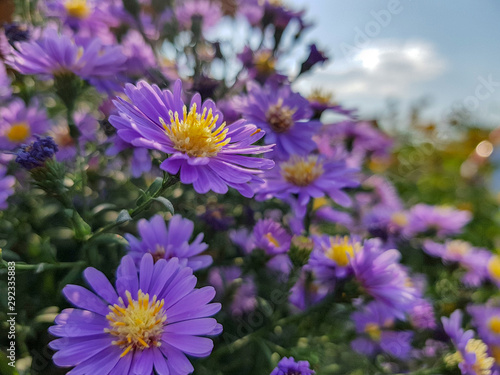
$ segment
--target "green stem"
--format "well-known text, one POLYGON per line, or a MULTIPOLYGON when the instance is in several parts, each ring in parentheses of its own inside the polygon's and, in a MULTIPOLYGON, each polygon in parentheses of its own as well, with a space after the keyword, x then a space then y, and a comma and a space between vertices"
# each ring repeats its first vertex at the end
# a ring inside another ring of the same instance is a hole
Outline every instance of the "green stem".
MULTIPOLYGON (((39 272, 55 269, 61 269, 79 267, 83 266, 87 263, 84 261, 79 261, 77 262, 68 262, 50 263, 28 264, 20 262, 15 262, 15 267, 16 271, 31 270, 35 270, 39 272)), ((8 262, 2 259, 0 264, 0 268, 8 268, 8 262)))
MULTIPOLYGON (((153 199, 158 197, 162 195, 166 189, 174 185, 179 181, 176 176, 172 176, 168 179, 164 176, 163 184, 161 188, 149 199, 145 202, 131 211, 129 213, 132 218, 136 217, 139 214, 147 209, 151 204, 153 199)), ((123 223, 117 222, 112 222, 99 229, 92 235, 88 238, 88 242, 118 226, 123 223)))

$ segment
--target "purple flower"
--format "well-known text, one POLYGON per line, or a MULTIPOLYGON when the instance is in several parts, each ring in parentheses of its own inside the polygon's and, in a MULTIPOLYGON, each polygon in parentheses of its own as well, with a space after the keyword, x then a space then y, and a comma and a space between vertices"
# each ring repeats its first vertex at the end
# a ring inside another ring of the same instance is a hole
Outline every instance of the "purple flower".
POLYGON ((256 187, 257 195, 257 199, 261 200, 270 199, 275 197, 286 201, 290 201, 292 197, 297 196, 297 201, 295 205, 296 212, 299 217, 304 217, 308 202, 313 198, 319 198, 326 195, 338 204, 345 206, 349 206, 351 202, 350 197, 341 189, 355 187, 359 184, 354 175, 355 170, 346 168, 342 161, 328 161, 316 155, 306 157, 292 156, 289 160, 278 163, 274 168, 263 175, 265 183, 256 187))
POLYGON ((182 87, 180 79, 175 85, 173 92, 166 90, 162 91, 157 86, 141 81, 135 86, 127 83, 125 92, 131 102, 119 98, 115 103, 121 116, 111 115, 110 120, 111 124, 118 129, 119 137, 137 147, 144 147, 158 150, 171 155, 161 163, 160 168, 174 175, 180 172, 181 183, 192 184, 197 193, 205 193, 211 190, 217 193, 226 194, 229 185, 247 197, 253 196, 253 191, 247 183, 261 181, 256 175, 263 169, 271 168, 274 164, 272 160, 247 156, 243 154, 260 154, 271 150, 272 146, 253 146, 252 144, 262 138, 263 132, 254 125, 248 124, 243 121, 238 121, 226 127, 221 114, 210 99, 202 103, 199 94, 194 95, 188 110, 182 99, 182 87))
POLYGON ((473 247, 467 242, 459 240, 449 240, 442 244, 434 242, 430 240, 425 240, 423 248, 426 253, 432 256, 441 258, 445 264, 457 262, 468 271, 465 274, 462 278, 462 282, 467 285, 475 287, 479 286, 482 282, 488 278, 488 264, 492 256, 491 252, 485 249, 477 248, 473 247))
POLYGON ((257 289, 253 279, 251 276, 243 276, 241 268, 234 266, 229 267, 219 267, 211 269, 208 278, 209 283, 214 286, 219 300, 223 300, 223 297, 229 297, 225 294, 231 293, 230 298, 231 302, 230 306, 231 314, 235 316, 240 316, 255 310, 258 304, 257 299, 257 289))
POLYGON ((488 305, 472 305, 467 308, 467 312, 472 316, 472 321, 477 330, 480 337, 488 346, 492 345, 496 346, 500 345, 500 307, 488 305))
POLYGON ((8 24, 4 24, 3 27, 5 31, 5 35, 10 44, 13 45, 17 42, 28 41, 30 38, 30 33, 29 29, 25 26, 17 23, 12 23, 8 24))
MULTIPOLYGON (((284 83, 289 79, 285 76, 278 73, 276 70, 277 57, 274 55, 274 51, 271 49, 261 48, 254 52, 249 46, 245 46, 242 52, 237 55, 238 59, 242 62, 247 71, 248 76, 246 80, 254 80, 262 84, 267 82, 275 84, 284 83)), ((246 98, 241 98, 240 103, 245 103, 246 98)))
POLYGON ((488 356, 488 348, 483 341, 474 338, 474 332, 471 330, 465 331, 461 328, 462 322, 462 313, 459 309, 451 314, 450 318, 442 317, 442 321, 445 332, 449 336, 457 350, 454 354, 445 357, 445 362, 458 365, 463 375, 475 375, 490 374, 493 366, 495 362, 494 358, 488 356))
POLYGON ((256 224, 253 231, 255 241, 254 243, 256 247, 265 251, 269 255, 275 255, 285 253, 290 249, 291 237, 280 224, 271 219, 261 219, 256 224))
POLYGON ((291 304, 300 310, 304 310, 324 299, 333 289, 332 284, 326 285, 318 282, 315 278, 313 273, 308 265, 305 265, 302 269, 301 273, 297 281, 290 291, 289 300, 291 304))
POLYGON ((142 240, 139 239, 130 234, 125 234, 125 238, 129 241, 130 246, 128 253, 137 264, 140 263, 144 253, 148 253, 152 255, 155 262, 161 259, 170 259, 174 257, 178 258, 181 265, 186 265, 195 271, 209 266, 212 262, 212 257, 209 255, 198 255, 207 249, 208 245, 202 241, 204 236, 203 233, 198 234, 192 243, 188 243, 193 233, 194 225, 192 221, 183 218, 179 215, 174 215, 169 222, 168 229, 163 217, 159 215, 155 215, 149 221, 145 219, 139 220, 137 227, 142 240))
POLYGON ((29 142, 34 139, 36 135, 41 135, 49 129, 50 123, 45 111, 39 108, 37 101, 33 101, 30 105, 26 106, 23 100, 16 98, 7 105, 0 109, 0 149, 7 150, 11 150, 20 145, 29 142))
POLYGON ((360 336, 351 343, 352 348, 356 351, 363 354, 372 356, 378 353, 383 352, 400 359, 406 359, 410 354, 412 348, 411 343, 413 336, 413 332, 407 331, 394 331, 394 318, 393 311, 385 305, 374 301, 365 306, 363 310, 352 313, 352 319, 356 327, 356 331, 363 336, 360 336))
POLYGON ((13 55, 8 64, 23 74, 38 74, 44 76, 55 76, 73 73, 90 82, 100 87, 106 87, 122 69, 126 58, 121 52, 121 46, 104 46, 98 38, 80 39, 74 39, 66 35, 59 34, 55 29, 47 28, 38 40, 19 43, 17 47, 18 51, 13 51, 13 55))
POLYGON ((37 140, 32 143, 28 145, 23 145, 17 152, 16 163, 20 164, 24 169, 30 170, 39 167, 44 166, 46 161, 52 158, 58 150, 58 148, 54 141, 52 137, 47 137, 43 138, 36 136, 37 140))
POLYGON ((355 277, 361 285, 365 292, 372 296, 375 300, 387 306, 397 318, 404 319, 404 313, 409 311, 413 306, 416 301, 417 290, 413 287, 410 277, 407 272, 399 263, 401 255, 396 249, 382 251, 380 240, 372 239, 364 242, 361 251, 355 253, 351 260, 351 264, 355 277))
POLYGON ((96 294, 78 285, 66 285, 62 291, 68 301, 77 307, 63 310, 55 319, 56 325, 49 328, 51 334, 60 338, 50 342, 50 347, 57 351, 53 358, 54 363, 61 367, 74 367, 72 374, 152 374, 154 368, 157 373, 188 374, 194 370, 186 356, 205 357, 211 353, 213 346, 212 340, 199 336, 218 335, 223 329, 214 318, 207 318, 218 312, 221 306, 217 303, 209 303, 216 293, 211 286, 195 290, 196 278, 189 267, 181 267, 176 257, 168 261, 162 259, 155 263, 151 254, 144 254, 138 271, 131 256, 124 256, 117 271, 116 290, 101 272, 91 267, 84 270, 84 277, 96 294))
POLYGON ((352 272, 350 265, 350 260, 356 252, 361 251, 361 243, 355 238, 351 238, 347 236, 341 237, 340 236, 332 237, 325 234, 320 236, 313 236, 314 244, 314 249, 311 254, 309 261, 309 265, 314 272, 318 280, 322 283, 329 283, 334 282, 340 278, 344 278, 352 272))
POLYGON ((459 210, 444 206, 435 206, 423 204, 417 204, 410 209, 409 216, 409 222, 403 233, 409 237, 432 230, 436 231, 437 235, 441 237, 460 233, 465 225, 473 218, 469 211, 459 210))
POLYGON ((270 375, 311 375, 316 372, 310 369, 310 365, 308 361, 297 361, 292 357, 286 358, 288 357, 283 357, 279 362, 276 368, 272 371, 270 375))
POLYGON ((182 29, 191 30, 193 22, 200 22, 201 29, 205 31, 216 25, 222 16, 221 8, 217 3, 206 0, 188 0, 180 3, 180 4, 175 10, 175 15, 182 29))
POLYGON ((110 145, 105 153, 108 156, 114 156, 124 150, 128 149, 132 149, 132 155, 130 163, 130 172, 133 177, 137 178, 150 171, 152 167, 152 162, 149 150, 145 148, 141 148, 133 147, 133 145, 125 141, 118 136, 114 135, 108 139, 110 145))
POLYGON ((125 65, 127 73, 134 76, 139 76, 144 75, 147 70, 156 66, 156 59, 153 51, 149 45, 145 43, 141 34, 136 30, 131 29, 122 39, 123 53, 127 58, 125 65))
POLYGON ((328 60, 328 56, 327 58, 324 53, 317 48, 316 44, 311 44, 309 47, 310 50, 308 58, 302 63, 299 75, 310 70, 314 65, 319 64, 317 63, 322 64, 328 60))
POLYGON ((7 171, 6 167, 0 164, 0 210, 5 210, 8 206, 7 201, 8 197, 14 193, 14 188, 15 180, 14 176, 6 175, 7 171))
POLYGON ((0 63, 0 102, 4 101, 10 97, 12 93, 11 86, 10 87, 11 82, 8 76, 6 71, 5 66, 1 61, 0 63))
POLYGON ((308 101, 299 94, 293 93, 289 85, 278 87, 274 85, 268 84, 263 87, 250 83, 247 88, 248 96, 242 99, 238 106, 244 118, 260 127, 266 132, 265 144, 276 144, 274 152, 279 159, 287 159, 292 155, 306 155, 315 149, 316 145, 312 138, 322 124, 318 121, 310 121, 312 114, 308 101))
POLYGON ((415 304, 409 313, 410 317, 410 322, 415 328, 420 330, 427 329, 434 330, 437 326, 433 306, 429 301, 423 299, 415 303, 415 304))
POLYGON ((253 233, 247 229, 243 228, 235 230, 229 230, 229 236, 230 240, 237 246, 241 248, 245 254, 249 254, 255 247, 255 239, 253 233))
POLYGON ((311 107, 314 112, 313 119, 319 119, 324 111, 330 110, 336 113, 354 118, 356 110, 354 109, 346 109, 344 108, 333 100, 333 94, 331 93, 325 92, 320 89, 313 89, 309 96, 307 98, 311 107))

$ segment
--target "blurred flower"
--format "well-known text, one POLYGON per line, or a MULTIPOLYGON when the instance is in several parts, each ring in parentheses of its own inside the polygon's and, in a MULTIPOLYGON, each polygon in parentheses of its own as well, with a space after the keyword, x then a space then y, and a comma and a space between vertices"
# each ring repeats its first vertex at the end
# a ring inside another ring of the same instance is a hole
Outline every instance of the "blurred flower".
POLYGON ((310 50, 308 58, 302 63, 299 75, 304 73, 310 70, 314 65, 318 64, 322 64, 328 60, 328 56, 327 58, 324 53, 317 48, 316 44, 311 44, 309 47, 310 50))
POLYGON ((122 52, 127 58, 125 65, 125 70, 129 75, 136 76, 142 76, 146 74, 147 70, 156 66, 156 59, 153 51, 149 45, 145 43, 143 38, 139 31, 133 29, 128 31, 122 40, 122 52))
POLYGON ((445 332, 449 336, 457 350, 454 354, 446 356, 444 360, 447 364, 454 365, 458 364, 463 375, 476 375, 491 374, 491 369, 495 362, 495 360, 487 355, 488 348, 480 339, 474 339, 474 332, 470 330, 464 332, 461 327, 462 323, 462 311, 456 310, 449 318, 443 317, 442 321, 445 332))
POLYGON ((348 206, 351 204, 351 199, 342 189, 359 186, 354 174, 355 170, 346 168, 342 161, 334 162, 325 160, 319 156, 313 155, 306 157, 301 157, 293 155, 289 160, 278 163, 274 168, 269 171, 263 173, 264 183, 255 187, 258 200, 264 200, 274 198, 278 198, 290 202, 293 195, 297 195, 297 201, 294 206, 296 213, 299 217, 304 217, 309 201, 313 198, 319 198, 326 195, 339 205, 348 206))
POLYGON ((227 298, 230 300, 230 308, 232 315, 240 316, 255 310, 258 304, 257 299, 257 289, 253 279, 251 276, 243 276, 241 268, 234 266, 228 267, 216 267, 211 269, 208 278, 209 283, 216 289, 218 301, 227 298))
POLYGON ((110 145, 105 153, 108 156, 114 156, 124 150, 128 149, 132 149, 132 157, 130 163, 130 172, 133 177, 137 178, 150 171, 152 167, 152 162, 150 154, 148 149, 135 147, 132 144, 125 141, 116 134, 108 139, 110 145))
POLYGON ((415 304, 409 313, 410 317, 410 321, 413 327, 420 330, 427 329, 434 330, 437 326, 433 306, 429 301, 423 299, 415 303, 415 304))
POLYGON ((489 346, 491 345, 498 346, 500 345, 500 307, 487 305, 472 305, 467 308, 467 312, 472 316, 472 322, 477 329, 479 337, 489 346))
POLYGON ((197 281, 190 268, 180 266, 176 258, 166 261, 162 259, 155 263, 150 254, 145 254, 140 262, 139 273, 131 256, 124 256, 117 271, 116 290, 103 273, 91 267, 84 270, 84 277, 96 294, 80 286, 67 284, 62 291, 68 301, 78 308, 64 309, 55 319, 56 325, 49 328, 50 334, 59 337, 48 345, 57 352, 53 356, 54 363, 61 367, 75 367, 73 371, 83 374, 151 374, 154 366, 156 373, 187 374, 194 370, 186 356, 204 357, 209 355, 213 347, 212 340, 199 336, 218 335, 223 329, 212 316, 220 310, 220 304, 209 303, 216 293, 212 287, 193 289, 197 281))
POLYGON ((329 283, 334 282, 340 278, 344 278, 353 271, 350 266, 350 261, 356 252, 361 251, 361 244, 356 238, 352 238, 348 236, 343 237, 339 236, 334 237, 326 235, 317 236, 313 236, 315 246, 309 261, 309 265, 314 272, 318 280, 323 283, 329 283))
POLYGON ((8 76, 4 65, 3 62, 0 62, 0 103, 10 97, 12 93, 11 86, 11 82, 8 76))
POLYGON ((66 35, 59 34, 55 29, 48 28, 43 31, 42 36, 37 40, 19 43, 18 50, 12 52, 13 56, 8 62, 15 69, 24 74, 39 74, 43 76, 55 76, 73 73, 102 89, 115 80, 116 74, 122 70, 126 58, 121 52, 121 46, 104 46, 98 38, 84 39, 74 39, 66 35))
POLYGON ((291 242, 291 235, 287 233, 285 229, 278 223, 271 219, 261 219, 255 224, 253 232, 254 244, 255 248, 263 250, 270 258, 266 265, 271 269, 288 274, 292 268, 292 264, 290 258, 286 253, 289 251, 291 242))
POLYGON ((361 285, 364 291, 370 295, 377 301, 387 306, 395 317, 400 319, 404 319, 404 313, 409 311, 416 302, 416 291, 407 272, 399 263, 401 255, 396 249, 382 251, 380 241, 376 239, 365 240, 360 251, 356 252, 350 262, 356 279, 361 285))
POLYGON ((410 237, 419 234, 429 231, 435 231, 437 235, 441 237, 460 233, 465 225, 473 218, 469 211, 459 210, 445 206, 435 206, 423 204, 417 204, 410 209, 408 220, 408 224, 404 229, 404 234, 410 237))
POLYGON ((10 44, 14 46, 16 42, 21 42, 28 41, 31 37, 29 29, 25 26, 17 23, 12 23, 8 24, 4 24, 3 26, 5 33, 5 35, 10 44))
POLYGON ((35 138, 35 136, 44 134, 50 128, 50 122, 44 110, 40 109, 36 100, 26 106, 23 100, 16 98, 6 105, 0 108, 0 149, 7 150, 11 150, 23 143, 27 143, 35 138))
POLYGON ((313 119, 320 119, 322 113, 326 110, 331 110, 339 114, 344 115, 354 118, 356 110, 354 109, 346 109, 344 108, 333 100, 333 94, 321 90, 316 88, 312 90, 311 94, 307 98, 311 107, 314 112, 313 119))
POLYGON ((200 215, 200 218, 209 226, 216 231, 224 231, 228 230, 230 226, 234 225, 234 218, 228 215, 226 211, 226 206, 222 204, 211 204, 206 207, 204 213, 200 215))
POLYGON ((279 362, 276 368, 272 371, 270 375, 310 375, 315 374, 315 371, 311 370, 310 365, 308 361, 297 361, 292 357, 286 358, 288 357, 283 357, 279 362))
POLYGON ((381 352, 384 352, 400 359, 408 359, 412 348, 411 343, 413 336, 413 332, 409 331, 394 331, 394 318, 393 311, 385 305, 374 301, 365 306, 362 311, 354 312, 351 317, 356 327, 356 331, 363 336, 352 341, 351 345, 354 350, 365 355, 373 356, 381 352))
POLYGON ((193 23, 199 23, 201 30, 206 31, 218 23, 222 16, 221 8, 218 3, 207 0, 187 0, 178 3, 180 4, 175 9, 175 16, 181 28, 188 30, 192 30, 193 23))
POLYGON ((293 155, 306 155, 315 149, 316 145, 312 138, 315 133, 319 130, 321 123, 317 121, 310 121, 312 113, 307 100, 299 94, 292 92, 290 86, 275 87, 269 84, 263 87, 253 84, 248 84, 248 96, 242 98, 237 107, 241 111, 243 118, 262 128, 266 133, 264 140, 266 144, 276 144, 274 154, 281 159, 286 159, 293 155))
POLYGON ((229 237, 233 243, 242 249, 245 254, 249 254, 255 247, 255 240, 254 236, 252 232, 245 228, 234 230, 229 230, 229 237))
POLYGON ((7 201, 8 197, 12 195, 14 192, 15 177, 13 176, 6 175, 7 171, 6 167, 0 164, 0 210, 5 210, 8 206, 7 201))
POLYGON ((309 266, 305 265, 302 269, 299 277, 297 281, 290 291, 289 302, 294 306, 300 310, 304 310, 321 301, 333 290, 332 284, 327 285, 318 282, 315 278, 314 274, 309 266))
POLYGON ((179 215, 174 215, 170 220, 168 224, 168 229, 163 217, 159 215, 155 215, 149 221, 145 219, 139 220, 137 227, 142 240, 139 239, 130 234, 124 234, 130 245, 128 253, 134 261, 139 264, 145 252, 152 255, 155 262, 161 259, 170 259, 174 257, 178 258, 180 265, 187 266, 191 268, 195 271, 209 266, 212 262, 212 257, 209 255, 198 255, 208 248, 207 244, 202 242, 204 235, 203 233, 198 234, 192 243, 188 243, 193 233, 194 225, 192 221, 183 218, 179 215))
POLYGON ((426 253, 432 256, 441 258, 445 264, 450 263, 457 262, 468 271, 462 278, 462 282, 467 285, 472 286, 479 286, 488 276, 488 263, 492 255, 488 250, 473 247, 467 242, 460 240, 449 240, 442 244, 434 242, 430 240, 425 240, 424 243, 423 248, 426 253))
POLYGON ((243 121, 236 122, 226 127, 221 114, 212 101, 208 100, 202 103, 199 94, 194 95, 188 109, 182 100, 182 88, 180 80, 176 82, 173 93, 167 90, 162 91, 156 86, 140 81, 137 86, 127 84, 125 92, 130 99, 130 103, 120 98, 115 103, 121 116, 112 115, 109 122, 117 128, 119 137, 137 147, 144 147, 158 150, 171 155, 161 163, 160 168, 174 175, 180 172, 181 183, 192 184, 197 192, 203 194, 211 190, 217 193, 226 194, 229 185, 248 198, 254 195, 248 183, 262 180, 256 176, 263 169, 270 169, 274 164, 272 160, 247 156, 244 154, 260 154, 271 150, 272 146, 251 146, 265 134, 254 125, 247 124, 243 121))
POLYGON ((17 156, 15 160, 20 165, 24 168, 28 170, 39 167, 43 166, 47 160, 51 159, 58 150, 58 148, 54 141, 52 137, 47 137, 43 138, 36 136, 37 140, 30 144, 24 145, 16 152, 17 156))

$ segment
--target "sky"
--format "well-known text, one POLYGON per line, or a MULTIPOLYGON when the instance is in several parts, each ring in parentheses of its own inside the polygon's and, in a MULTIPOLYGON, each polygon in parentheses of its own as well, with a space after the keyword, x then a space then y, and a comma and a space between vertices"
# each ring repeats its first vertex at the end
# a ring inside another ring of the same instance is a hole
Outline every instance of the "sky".
POLYGON ((362 116, 367 117, 379 116, 387 110, 388 99, 396 99, 402 114, 409 110, 411 104, 422 98, 429 98, 429 104, 423 113, 425 117, 439 121, 447 116, 453 108, 465 107, 479 123, 491 127, 500 126, 500 1, 496 0, 381 0, 359 1, 331 0, 288 0, 288 4, 295 9, 307 8, 306 18, 316 24, 304 37, 304 42, 314 42, 332 58, 328 63, 299 79, 295 84, 295 89, 307 95, 315 87, 322 87, 333 91, 337 100, 348 107, 358 107, 362 116))

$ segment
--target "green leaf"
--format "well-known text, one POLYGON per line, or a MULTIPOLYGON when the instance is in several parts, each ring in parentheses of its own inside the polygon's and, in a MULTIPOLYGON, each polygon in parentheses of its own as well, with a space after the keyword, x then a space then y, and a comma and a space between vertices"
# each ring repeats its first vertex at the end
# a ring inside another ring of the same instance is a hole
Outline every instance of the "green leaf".
POLYGON ((132 220, 132 218, 127 210, 123 209, 125 210, 120 211, 120 212, 116 220, 116 223, 121 224, 125 223, 131 220, 132 220))
POLYGON ((167 199, 163 197, 158 197, 153 199, 154 200, 161 203, 167 210, 169 212, 173 215, 174 213, 174 208, 171 202, 167 199))

